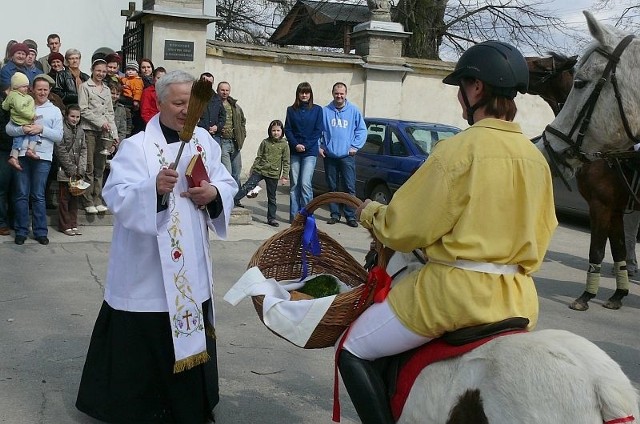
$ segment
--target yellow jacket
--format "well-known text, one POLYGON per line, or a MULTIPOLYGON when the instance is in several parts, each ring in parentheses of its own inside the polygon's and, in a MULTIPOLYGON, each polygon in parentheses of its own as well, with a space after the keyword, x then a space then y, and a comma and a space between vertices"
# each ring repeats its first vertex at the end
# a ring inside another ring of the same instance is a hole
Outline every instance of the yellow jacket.
POLYGON ((551 176, 547 163, 541 153, 522 133, 519 124, 491 118, 482 120, 460 134, 440 142, 425 163, 396 193, 388 206, 372 202, 362 211, 361 220, 365 228, 370 228, 382 243, 395 250, 406 252, 419 248, 433 261, 398 282, 389 294, 389 303, 403 324, 417 333, 427 337, 437 337, 448 331, 517 316, 530 318, 530 329, 536 325, 538 314, 538 297, 531 274, 540 267, 557 223, 555 215, 551 176), (521 272, 516 274, 493 274, 467 270, 439 263, 451 263, 457 260, 502 264, 520 265, 521 272))

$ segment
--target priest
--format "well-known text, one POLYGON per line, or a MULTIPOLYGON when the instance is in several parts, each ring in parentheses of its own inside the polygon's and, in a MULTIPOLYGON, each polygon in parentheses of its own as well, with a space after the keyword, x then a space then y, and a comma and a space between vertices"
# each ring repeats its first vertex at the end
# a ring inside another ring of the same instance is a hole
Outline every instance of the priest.
POLYGON ((156 83, 159 114, 150 120, 145 130, 123 141, 111 163, 111 172, 102 193, 109 210, 114 213, 114 227, 103 302, 92 335, 76 403, 78 409, 99 420, 110 422, 204 423, 213 420, 213 409, 219 399, 215 336, 212 268, 208 231, 213 230, 221 240, 225 238, 237 185, 220 160, 221 154, 219 146, 204 129, 196 128, 191 139, 187 141, 176 167, 172 166, 181 144, 179 134, 185 125, 194 77, 183 71, 172 71, 156 83), (193 155, 201 155, 210 181, 203 180, 200 186, 189 188, 184 172, 193 155))

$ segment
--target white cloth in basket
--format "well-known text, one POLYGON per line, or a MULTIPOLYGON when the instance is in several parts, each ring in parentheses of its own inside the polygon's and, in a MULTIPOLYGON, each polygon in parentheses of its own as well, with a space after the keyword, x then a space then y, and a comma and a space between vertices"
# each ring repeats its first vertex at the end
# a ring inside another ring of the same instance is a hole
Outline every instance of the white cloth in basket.
MULTIPOLYGON (((266 279, 257 266, 248 269, 224 296, 224 300, 235 306, 244 298, 259 295, 264 295, 263 308, 263 320, 266 326, 276 333, 298 346, 304 347, 313 332, 329 308, 336 295, 314 299, 291 301, 288 290, 294 290, 302 287, 308 279, 316 277, 318 275, 311 275, 301 282, 297 281, 277 281, 272 278, 266 279)), ((351 290, 346 284, 339 282, 340 292, 351 290)))

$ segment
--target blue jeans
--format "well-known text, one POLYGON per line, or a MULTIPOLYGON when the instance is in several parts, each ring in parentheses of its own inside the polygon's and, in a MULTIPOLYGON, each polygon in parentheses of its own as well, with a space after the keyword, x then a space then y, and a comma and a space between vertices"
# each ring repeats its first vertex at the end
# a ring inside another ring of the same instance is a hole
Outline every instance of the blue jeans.
POLYGON ((15 173, 15 214, 14 223, 15 235, 27 237, 28 233, 29 215, 29 204, 31 199, 32 213, 33 216, 32 227, 34 237, 40 237, 47 236, 48 232, 46 212, 45 189, 49 172, 51 165, 51 161, 41 160, 34 160, 20 156, 19 161, 23 171, 15 173))
POLYGON ((9 206, 11 202, 10 195, 11 190, 10 190, 14 172, 12 167, 8 164, 9 152, 0 151, 0 227, 12 227, 11 221, 9 218, 9 206))
MULTIPOLYGON (((329 191, 335 192, 340 191, 355 195, 355 156, 348 156, 341 158, 336 158, 324 157, 325 177, 329 191)), ((340 207, 342 205, 335 203, 329 205, 331 218, 340 219, 341 214, 340 207)), ((351 221, 356 219, 355 214, 355 209, 347 206, 343 206, 344 215, 347 221, 351 221)))
POLYGON ((307 156, 291 155, 290 162, 290 221, 291 223, 299 210, 307 205, 313 198, 312 179, 317 159, 317 156, 307 156))
POLYGON ((240 151, 236 148, 233 140, 231 139, 220 138, 215 141, 218 141, 221 147, 221 162, 234 179, 239 187, 241 186, 240 181, 240 175, 242 167, 240 151))

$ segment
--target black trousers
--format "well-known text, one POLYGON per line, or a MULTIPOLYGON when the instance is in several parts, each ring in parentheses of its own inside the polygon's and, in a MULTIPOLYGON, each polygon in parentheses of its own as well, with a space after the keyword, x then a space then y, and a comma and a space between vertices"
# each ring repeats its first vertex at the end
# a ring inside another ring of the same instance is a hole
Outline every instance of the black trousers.
MULTIPOLYGON (((212 410, 219 401, 217 360, 215 340, 207 336, 207 350, 211 358, 207 363, 179 373, 173 374, 174 354, 168 312, 131 312, 115 310, 104 301, 93 331, 77 397, 76 406, 79 410, 99 420, 116 423, 205 423, 212 418, 212 410)), ((210 299, 203 304, 203 316, 207 316, 211 303, 210 299)))
POLYGON ((277 208, 276 195, 278 183, 278 179, 264 176, 258 173, 252 172, 248 180, 242 185, 234 198, 234 200, 238 201, 245 197, 247 193, 257 186, 261 180, 265 180, 268 201, 267 210, 267 220, 271 221, 276 219, 276 212, 277 208))

